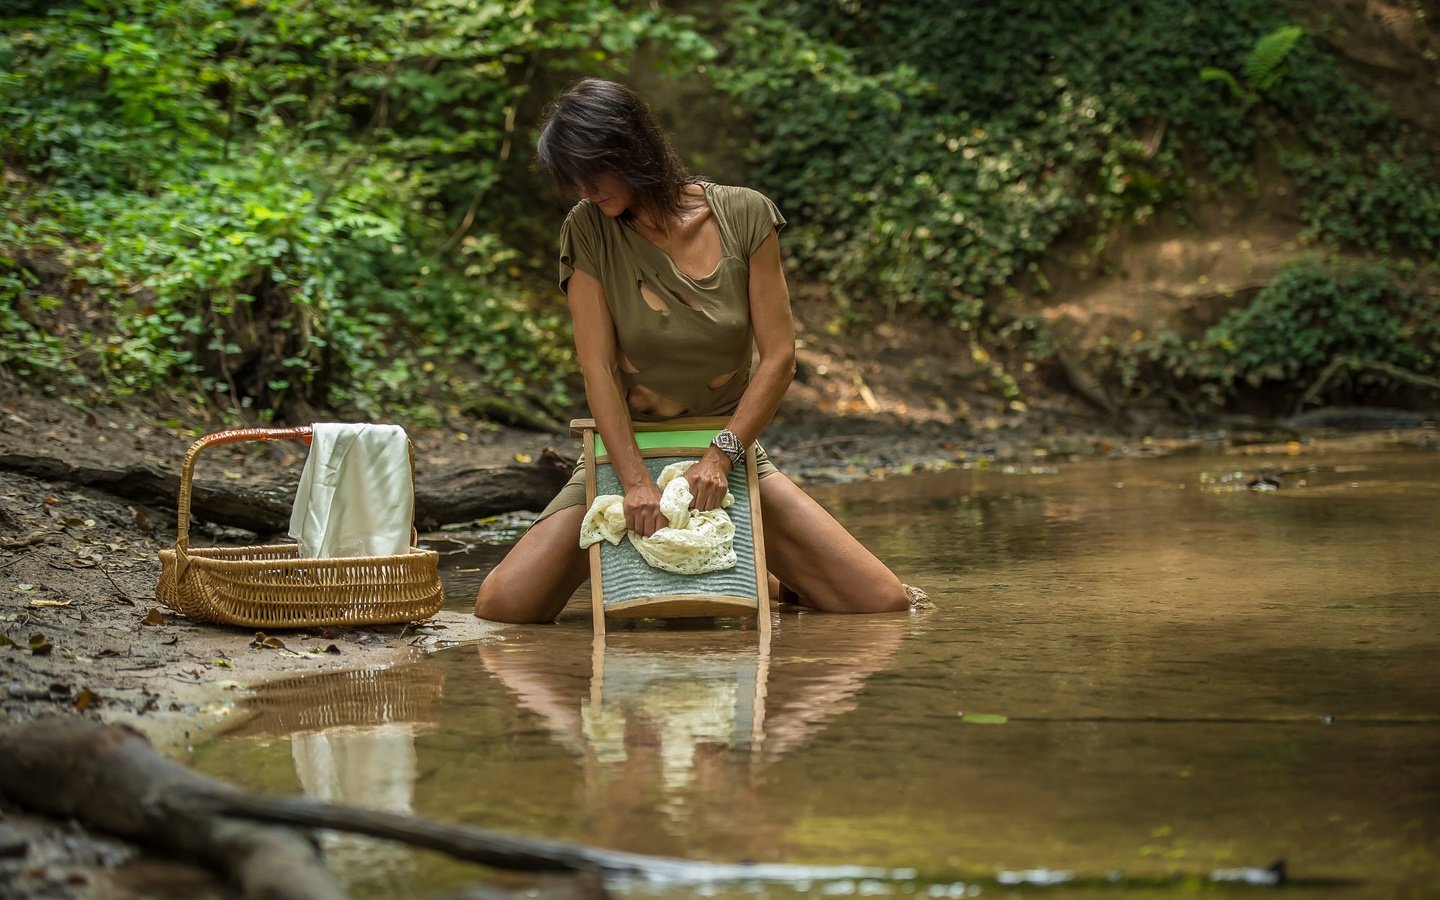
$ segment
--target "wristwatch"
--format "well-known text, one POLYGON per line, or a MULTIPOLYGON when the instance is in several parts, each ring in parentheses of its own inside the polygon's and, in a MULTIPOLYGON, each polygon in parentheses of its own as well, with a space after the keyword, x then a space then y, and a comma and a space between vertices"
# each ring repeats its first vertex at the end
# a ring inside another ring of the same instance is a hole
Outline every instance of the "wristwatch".
POLYGON ((745 452, 745 446, 734 432, 727 428, 718 432, 711 442, 711 446, 716 448, 730 460, 732 466, 738 466, 745 452))

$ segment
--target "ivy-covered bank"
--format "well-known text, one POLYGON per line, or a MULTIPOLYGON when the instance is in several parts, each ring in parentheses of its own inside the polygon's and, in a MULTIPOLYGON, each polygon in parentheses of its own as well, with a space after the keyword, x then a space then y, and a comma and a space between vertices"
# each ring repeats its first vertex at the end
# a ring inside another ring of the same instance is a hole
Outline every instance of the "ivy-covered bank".
MULTIPOLYGON (((785 243, 797 279, 829 289, 843 320, 873 319, 904 305, 927 311, 964 346, 988 347, 998 359, 1046 364, 1058 348, 1018 298, 1044 298, 1063 266, 1102 266, 1115 231, 1180 221, 1198 204, 1283 183, 1294 204, 1296 238, 1314 251, 1204 333, 1151 333, 1107 347, 1095 360, 1121 399, 1163 395, 1217 408, 1261 390, 1292 404, 1347 365, 1381 388, 1435 376, 1439 339, 1434 260, 1440 249, 1437 123, 1405 120, 1347 75, 1322 5, 1239 0, 1163 4, 938 0, 879 5, 842 0, 744 0, 670 7, 574 0, 287 3, 279 0, 92 0, 7 5, 0 40, 0 154, 0 368, 77 394, 184 393, 251 419, 306 417, 316 409, 435 422, 472 414, 536 423, 563 416, 576 398, 563 306, 550 286, 553 226, 564 207, 529 170, 532 126, 546 97, 580 73, 655 79, 630 67, 661 65, 665 79, 733 107, 752 183, 776 197, 794 225, 785 243)), ((1394 5, 1423 36, 1436 29, 1417 0, 1394 5)), ((676 130, 707 127, 679 102, 661 111, 676 130)), ((1015 400, 1023 388, 1001 365, 991 387, 1015 400)))
MULTIPOLYGON (((742 5, 729 34, 732 53, 713 77, 747 109, 756 128, 755 176, 801 223, 789 238, 799 271, 866 316, 878 307, 914 303, 989 344, 1008 342, 1033 358, 1050 358, 1056 349, 1039 322, 1013 313, 1016 296, 1048 294, 1059 247, 1079 267, 1103 265, 1109 240, 1119 229, 1138 230, 1162 217, 1177 221, 1224 193, 1260 195, 1264 181, 1283 181, 1296 202, 1297 240, 1315 251, 1203 335, 1164 332, 1104 348, 1108 380, 1126 398, 1167 392, 1219 407, 1247 390, 1310 385, 1340 356, 1435 374, 1440 351, 1434 261, 1440 253, 1440 110, 1423 124, 1404 121, 1348 77, 1325 34, 1296 25, 1296 14, 1324 23, 1327 3, 1296 7, 1267 0, 1174 3, 996 2, 872 4, 835 0, 787 0, 742 5)), ((1440 48, 1440 22, 1427 22, 1422 4, 1413 1, 1394 10, 1431 34, 1430 47, 1440 48)), ((1002 376, 998 389, 1019 390, 1002 376)))

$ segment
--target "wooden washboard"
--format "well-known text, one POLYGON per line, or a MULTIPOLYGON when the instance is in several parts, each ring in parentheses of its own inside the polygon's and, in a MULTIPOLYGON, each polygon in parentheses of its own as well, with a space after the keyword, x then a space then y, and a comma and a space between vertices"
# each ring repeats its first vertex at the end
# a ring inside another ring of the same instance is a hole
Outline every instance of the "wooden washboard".
MULTIPOLYGON (((759 632, 768 634, 770 627, 768 584, 754 445, 747 446, 744 462, 730 471, 730 491, 736 501, 727 511, 735 526, 736 566, 729 570, 698 575, 679 575, 650 567, 626 539, 614 546, 602 540, 589 549, 594 631, 603 635, 606 618, 671 618, 713 616, 756 616, 759 632)), ((635 438, 653 480, 670 463, 701 457, 728 420, 720 418, 685 418, 656 423, 634 423, 635 438)), ((598 495, 623 493, 593 419, 578 419, 571 422, 572 435, 582 437, 586 479, 587 509, 598 495)))

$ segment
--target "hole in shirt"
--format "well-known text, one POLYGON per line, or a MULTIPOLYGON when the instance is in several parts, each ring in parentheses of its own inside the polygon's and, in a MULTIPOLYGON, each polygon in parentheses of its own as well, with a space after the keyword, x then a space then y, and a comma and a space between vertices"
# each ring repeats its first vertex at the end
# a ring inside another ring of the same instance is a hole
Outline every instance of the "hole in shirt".
POLYGON ((691 408, 671 399, 665 397, 642 385, 633 385, 627 390, 626 401, 631 412, 665 418, 681 416, 689 413, 691 408))
POLYGON ((638 374, 639 371, 623 352, 618 353, 617 363, 620 370, 628 374, 638 374))
MULTIPOLYGON (((669 312, 669 302, 651 289, 642 279, 639 284, 642 297, 647 305, 658 312, 669 312)), ((699 310, 697 303, 676 295, 675 299, 683 305, 693 310, 699 310)))
POLYGON ((707 383, 707 387, 712 390, 720 390, 732 382, 738 374, 738 370, 734 370, 727 373, 724 373, 713 378, 707 383))

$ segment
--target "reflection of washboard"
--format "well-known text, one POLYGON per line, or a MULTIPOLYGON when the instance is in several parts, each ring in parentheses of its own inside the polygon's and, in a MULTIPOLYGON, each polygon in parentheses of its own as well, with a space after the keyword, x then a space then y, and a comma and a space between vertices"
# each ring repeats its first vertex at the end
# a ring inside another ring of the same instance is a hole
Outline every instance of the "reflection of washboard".
MULTIPOLYGON (((671 618, 705 616, 755 616, 762 634, 769 631, 768 589, 754 445, 748 447, 742 464, 730 471, 730 491, 736 502, 726 510, 735 526, 734 548, 738 563, 731 569, 697 575, 679 575, 650 567, 626 539, 614 546, 603 540, 590 548, 591 585, 595 632, 604 633, 606 616, 617 618, 671 618)), ((652 478, 657 478, 667 464, 701 457, 727 420, 716 418, 688 418, 659 423, 635 423, 635 438, 652 478)), ((571 432, 583 438, 587 507, 598 495, 624 494, 592 419, 573 420, 571 432)))
POLYGON ((603 730, 606 721, 642 719, 657 730, 660 741, 677 730, 687 732, 681 740, 702 735, 717 739, 734 749, 753 753, 756 762, 763 740, 770 652, 770 635, 762 635, 759 641, 742 647, 732 639, 743 637, 735 632, 711 631, 702 643, 665 634, 663 643, 646 643, 644 633, 620 636, 599 634, 594 638, 589 704, 581 709, 587 740, 600 760, 625 759, 626 728, 603 730), (618 639, 622 644, 606 647, 618 639))

